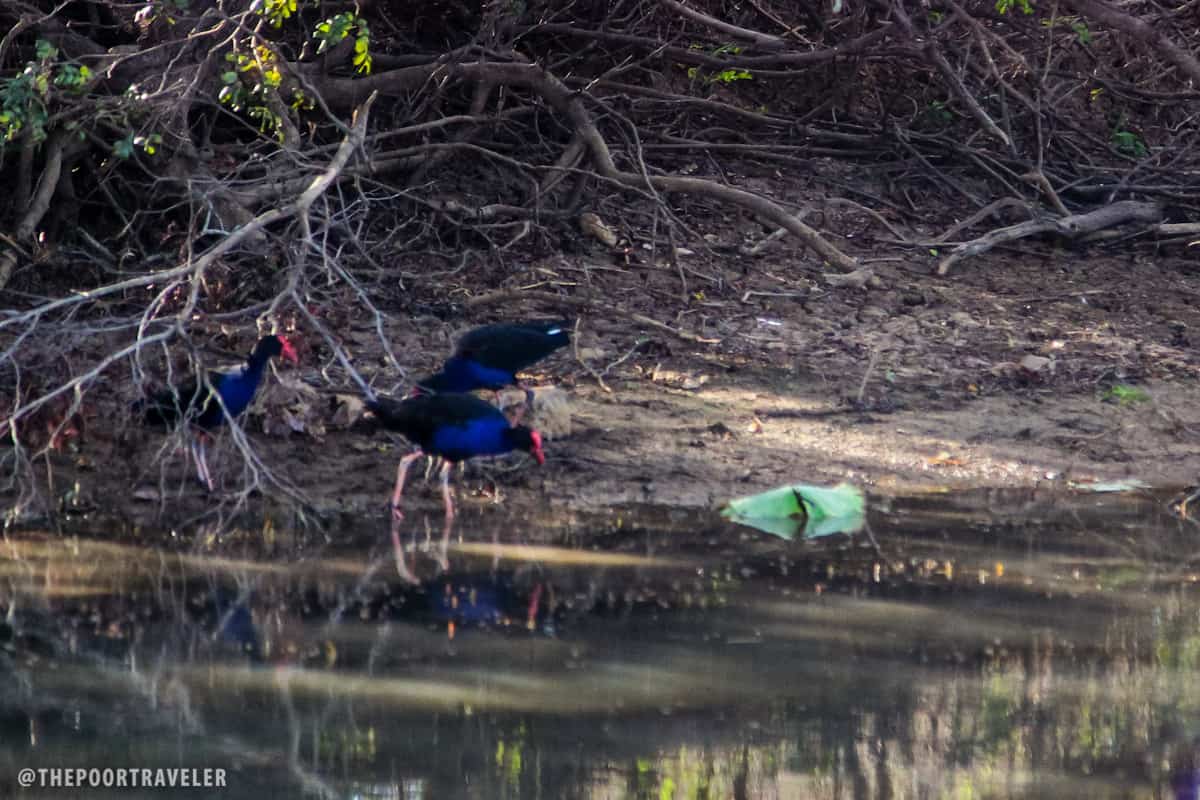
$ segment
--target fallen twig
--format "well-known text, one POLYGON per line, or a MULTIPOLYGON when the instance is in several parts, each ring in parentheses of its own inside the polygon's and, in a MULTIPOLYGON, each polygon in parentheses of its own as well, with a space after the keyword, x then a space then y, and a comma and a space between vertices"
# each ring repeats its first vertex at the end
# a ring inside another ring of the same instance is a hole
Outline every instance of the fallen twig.
MULTIPOLYGON (((984 219, 1005 208, 1019 208, 1030 214, 1029 205, 1024 201, 1013 198, 1002 198, 989 204, 975 213, 950 228, 934 239, 932 243, 944 243, 954 240, 958 233, 972 227, 984 219)), ((913 244, 921 244, 917 242, 913 244)))
POLYGON ((581 322, 581 318, 576 318, 572 340, 573 353, 576 361, 595 379, 602 390, 607 393, 612 393, 611 389, 604 381, 602 375, 598 372, 582 358, 579 347, 579 335, 581 322))
POLYGON ((1121 201, 1090 212, 1057 219, 1034 220, 995 230, 974 240, 960 245, 938 264, 937 274, 944 276, 957 261, 983 253, 1001 244, 1042 233, 1053 232, 1070 239, 1075 239, 1097 231, 1123 224, 1132 223, 1147 226, 1155 225, 1162 217, 1162 208, 1156 204, 1136 201, 1121 201))

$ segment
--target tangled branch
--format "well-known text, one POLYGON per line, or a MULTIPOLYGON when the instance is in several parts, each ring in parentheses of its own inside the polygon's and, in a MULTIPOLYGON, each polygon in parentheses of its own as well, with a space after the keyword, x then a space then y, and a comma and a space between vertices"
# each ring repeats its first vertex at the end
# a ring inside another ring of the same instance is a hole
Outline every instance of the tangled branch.
MULTIPOLYGON (((92 4, 93 17, 67 20, 66 4, 25 0, 0 5, 0 172, 12 191, 0 200, 0 285, 7 309, 0 318, 0 387, 15 473, 29 468, 26 432, 46 427, 52 445, 91 401, 117 409, 127 398, 107 380, 124 364, 139 384, 147 345, 186 342, 193 369, 201 348, 236 350, 238 325, 290 325, 314 334, 323 349, 322 380, 371 389, 343 340, 354 316, 368 318, 396 376, 406 369, 388 338, 388 317, 422 303, 448 306, 446 286, 471 263, 491 281, 468 305, 515 290, 503 281, 514 265, 570 245, 617 258, 684 245, 732 259, 755 259, 781 243, 796 242, 795 271, 832 268, 853 277, 868 246, 900 249, 891 259, 925 257, 931 220, 962 244, 941 261, 940 271, 1016 239, 1059 238, 1109 248, 1185 245, 1200 223, 1200 154, 1194 144, 1200 36, 1183 6, 1075 0, 1059 5, 950 0, 943 8, 877 0, 836 11, 761 0, 741 5, 702 0, 552 1, 461 7, 431 18, 425 4, 402 2, 321 16, 313 8, 268 3, 92 4), (585 213, 615 221, 598 246, 578 231, 585 213), (868 235, 851 236, 833 208, 861 215, 868 235)), ((557 295, 561 305, 620 315, 675 338, 702 337, 574 287, 557 295)), ((690 271, 713 294, 731 291, 712 269, 690 271)))

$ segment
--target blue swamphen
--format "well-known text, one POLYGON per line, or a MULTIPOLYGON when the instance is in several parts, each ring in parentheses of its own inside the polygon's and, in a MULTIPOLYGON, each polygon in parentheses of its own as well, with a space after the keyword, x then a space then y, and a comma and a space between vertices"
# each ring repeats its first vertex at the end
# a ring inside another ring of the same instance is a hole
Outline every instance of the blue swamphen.
MULTIPOLYGON (((457 341, 455 351, 438 372, 418 381, 414 394, 435 393, 461 393, 483 388, 497 391, 509 385, 520 385, 515 377, 517 372, 541 360, 569 342, 569 324, 563 321, 490 324, 474 329, 465 334, 457 341)), ((526 390, 528 399, 532 393, 526 390)))
POLYGON ((391 501, 393 519, 402 519, 400 505, 406 474, 412 462, 423 455, 440 456, 445 460, 441 469, 441 485, 447 521, 455 514, 449 484, 449 472, 454 463, 478 456, 500 455, 515 450, 529 451, 541 466, 545 460, 540 433, 525 426, 513 426, 501 411, 489 403, 473 395, 457 393, 411 396, 401 401, 383 397, 367 400, 366 405, 376 416, 384 427, 402 434, 420 449, 401 458, 391 501))
POLYGON ((268 335, 260 339, 244 367, 234 372, 209 372, 207 383, 194 377, 179 385, 154 394, 135 405, 135 410, 143 414, 147 423, 171 425, 184 421, 194 427, 196 435, 190 447, 200 481, 212 492, 214 485, 206 460, 207 437, 211 431, 224 423, 227 417, 237 417, 249 406, 261 381, 266 365, 270 358, 280 356, 293 363, 298 363, 297 351, 288 339, 280 335, 268 335), (219 402, 212 392, 220 396, 219 402))

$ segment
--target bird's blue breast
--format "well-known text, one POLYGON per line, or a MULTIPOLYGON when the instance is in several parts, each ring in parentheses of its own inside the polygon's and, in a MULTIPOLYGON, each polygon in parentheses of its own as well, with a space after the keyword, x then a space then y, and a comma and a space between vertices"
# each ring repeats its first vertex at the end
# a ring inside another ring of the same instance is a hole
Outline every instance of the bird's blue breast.
POLYGON ((508 421, 501 416, 474 420, 456 425, 439 427, 435 432, 429 450, 451 460, 463 460, 475 456, 496 455, 508 452, 511 448, 505 440, 504 432, 508 427, 508 421))
POLYGON ((450 358, 445 364, 442 371, 445 381, 442 391, 451 392, 468 392, 478 388, 499 389, 516 382, 513 373, 505 370, 487 366, 471 359, 461 358, 450 358))
MULTIPOLYGON (((261 373, 245 369, 239 372, 221 374, 212 379, 213 388, 221 397, 228 415, 235 417, 239 415, 250 405, 261 378, 261 373)), ((225 416, 216 402, 210 402, 198 422, 204 426, 218 425, 224 421, 225 416)))

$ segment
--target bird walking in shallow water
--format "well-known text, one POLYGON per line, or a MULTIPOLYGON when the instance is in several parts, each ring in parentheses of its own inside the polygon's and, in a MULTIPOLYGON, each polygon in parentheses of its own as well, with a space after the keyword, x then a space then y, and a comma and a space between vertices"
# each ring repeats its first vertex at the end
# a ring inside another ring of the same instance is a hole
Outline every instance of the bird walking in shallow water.
POLYGON ((215 487, 206 460, 207 441, 211 433, 229 418, 239 416, 250 404, 260 383, 266 366, 271 357, 280 356, 293 363, 298 363, 298 356, 292 343, 282 335, 269 335, 261 338, 244 366, 235 372, 209 372, 206 381, 194 377, 181 384, 157 393, 135 404, 135 411, 141 413, 148 424, 170 425, 186 422, 194 428, 195 435, 190 445, 190 452, 195 463, 199 480, 212 492, 215 487))
MULTIPOLYGON (((453 354, 437 373, 418 380, 414 394, 439 393, 463 393, 483 388, 498 391, 509 385, 521 386, 516 377, 516 373, 532 365, 569 343, 569 326, 565 321, 506 323, 486 325, 469 331, 458 340, 453 354)), ((532 392, 526 388, 527 403, 532 403, 532 392)))
POLYGON ((455 515, 452 495, 449 486, 449 473, 454 464, 474 457, 498 455, 517 450, 529 451, 541 466, 545 461, 541 436, 537 431, 521 425, 513 426, 500 410, 474 395, 459 393, 416 396, 400 401, 384 397, 366 400, 366 405, 387 429, 398 432, 418 446, 418 450, 403 457, 400 462, 391 499, 394 520, 403 518, 400 506, 407 472, 413 462, 424 455, 439 456, 445 459, 440 471, 442 493, 447 521, 455 515))

